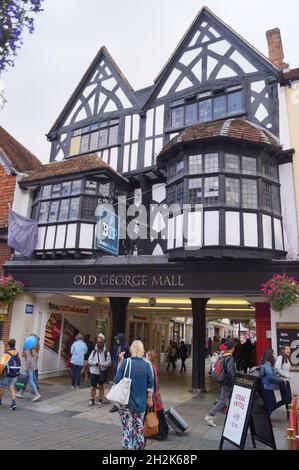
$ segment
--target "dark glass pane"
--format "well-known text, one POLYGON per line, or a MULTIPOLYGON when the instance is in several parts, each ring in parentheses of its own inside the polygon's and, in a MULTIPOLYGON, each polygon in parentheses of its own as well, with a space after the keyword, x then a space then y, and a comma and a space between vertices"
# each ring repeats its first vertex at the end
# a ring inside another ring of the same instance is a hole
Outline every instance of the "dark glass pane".
POLYGON ((204 158, 205 166, 205 173, 211 173, 218 172, 219 168, 218 163, 218 153, 215 153, 211 154, 205 154, 204 158))
POLYGON ((63 196, 67 196, 70 195, 71 189, 71 182, 64 182, 66 183, 62 183, 61 195, 63 196))
POLYGON ((99 133, 99 147, 107 146, 108 142, 108 128, 103 128, 105 129, 101 129, 99 133))
POLYGON ((99 188, 99 193, 100 195, 108 197, 110 193, 110 183, 104 183, 106 184, 100 183, 99 188))
POLYGON ((55 184, 57 185, 53 185, 52 188, 52 197, 56 197, 60 196, 61 185, 59 184, 55 184))
POLYGON ((263 182, 262 191, 262 203, 263 209, 270 211, 271 211, 271 186, 269 183, 263 182))
POLYGON ((42 202, 40 206, 39 218, 39 222, 46 222, 48 218, 48 215, 50 206, 50 202, 48 201, 46 202, 42 202))
POLYGON ((197 122, 197 104, 195 103, 191 104, 186 105, 185 110, 185 121, 186 125, 191 124, 197 122))
POLYGON ((73 131, 73 136, 76 136, 81 135, 82 131, 82 129, 77 129, 73 131))
POLYGON ((84 197, 83 203, 82 214, 82 218, 84 219, 91 220, 95 220, 95 213, 98 201, 97 198, 91 197, 84 197))
POLYGON ((81 198, 72 198, 70 202, 70 206, 69 219, 70 220, 78 219, 79 213, 79 199, 81 198))
POLYGON ((257 163, 256 158, 248 157, 242 157, 242 170, 243 174, 254 175, 258 174, 257 173, 257 163))
POLYGON ((184 125, 184 106, 172 109, 171 115, 172 117, 172 127, 183 127, 184 125))
POLYGON ((262 175, 266 177, 270 177, 271 175, 271 169, 270 162, 266 160, 263 160, 262 163, 262 175))
POLYGON ((59 205, 59 201, 53 201, 51 204, 50 208, 49 217, 48 221, 51 222, 55 222, 57 219, 59 205))
POLYGON ((280 214, 280 188, 276 186, 272 185, 272 209, 275 214, 280 214))
POLYGON ((222 117, 226 115, 226 96, 220 96, 213 98, 213 116, 214 118, 218 118, 222 117))
POLYGON ((48 185, 43 187, 43 196, 42 194, 43 199, 46 199, 51 197, 51 185, 48 185))
POLYGON ((272 164, 271 167, 271 178, 278 181, 279 180, 278 167, 276 164, 272 164))
POLYGON ((190 155, 189 158, 189 174, 200 174, 203 172, 202 165, 202 155, 190 155))
POLYGON ((72 194, 79 194, 81 190, 81 180, 75 180, 74 182, 73 180, 72 187, 72 194))
POLYGON ((201 204, 202 202, 202 178, 191 178, 193 179, 189 179, 189 201, 187 202, 194 204, 201 204))
POLYGON ((114 127, 110 127, 109 132, 109 145, 113 145, 117 144, 118 140, 118 126, 112 126, 114 127))
POLYGON ((239 207, 240 205, 240 179, 226 178, 226 205, 233 207, 239 207))
POLYGON ((68 199, 65 199, 61 200, 59 215, 59 220, 62 221, 68 220, 68 216, 69 204, 70 200, 68 199))
POLYGON ((90 144, 89 148, 91 152, 92 151, 98 149, 99 145, 99 133, 98 131, 96 132, 92 132, 90 135, 90 144))
POLYGON ((176 195, 176 189, 175 185, 173 185, 167 188, 167 201, 168 205, 174 204, 175 203, 176 195))
POLYGON ((228 114, 233 113, 238 113, 242 111, 242 92, 240 91, 239 91, 232 93, 228 94, 228 114))
POLYGON ((199 102, 199 122, 205 122, 211 120, 212 120, 212 100, 210 99, 206 100, 204 100, 199 102))
POLYGON ((97 182, 93 181, 86 181, 85 186, 85 193, 88 194, 96 194, 97 190, 97 182))
POLYGON ((242 203, 244 208, 258 209, 257 208, 257 181, 253 179, 243 179, 242 182, 242 203))
POLYGON ((177 187, 176 202, 179 204, 183 204, 184 192, 184 183, 182 182, 178 184, 177 183, 177 187))
POLYGON ((211 206, 218 205, 219 203, 219 182, 218 177, 209 177, 204 179, 204 204, 207 206, 211 206))
POLYGON ((230 154, 225 154, 225 170, 228 172, 235 173, 239 173, 240 171, 240 158, 238 155, 230 154))

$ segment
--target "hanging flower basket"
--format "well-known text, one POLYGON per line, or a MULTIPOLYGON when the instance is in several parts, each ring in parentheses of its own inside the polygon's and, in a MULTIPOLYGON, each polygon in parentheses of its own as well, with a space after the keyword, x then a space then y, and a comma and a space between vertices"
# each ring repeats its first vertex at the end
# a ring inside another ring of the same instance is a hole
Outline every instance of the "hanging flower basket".
POLYGON ((280 312, 294 303, 299 301, 299 283, 292 277, 288 276, 284 273, 282 274, 274 274, 272 278, 262 285, 260 291, 265 295, 273 310, 277 312, 280 312))
POLYGON ((13 301, 14 297, 19 294, 23 293, 24 289, 24 284, 21 282, 16 280, 11 276, 3 276, 1 277, 0 278, 0 305, 10 305, 13 301))

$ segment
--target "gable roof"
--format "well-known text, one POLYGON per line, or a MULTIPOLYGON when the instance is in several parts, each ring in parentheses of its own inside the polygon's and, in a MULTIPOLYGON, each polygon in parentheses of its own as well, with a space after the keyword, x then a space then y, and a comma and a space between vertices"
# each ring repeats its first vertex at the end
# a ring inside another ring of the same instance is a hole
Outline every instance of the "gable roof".
POLYGON ((155 86, 150 97, 145 104, 144 108, 148 107, 151 102, 155 97, 158 89, 159 90, 164 79, 166 80, 169 71, 177 58, 187 45, 188 41, 190 41, 195 31, 198 24, 205 20, 210 20, 224 28, 241 43, 248 50, 249 48, 268 69, 277 74, 279 73, 279 69, 262 53, 252 45, 232 28, 228 25, 208 8, 206 5, 199 12, 190 26, 174 51, 155 79, 154 82, 155 86))
POLYGON ((89 172, 93 170, 99 170, 104 171, 112 177, 118 179, 121 183, 125 185, 129 184, 128 180, 121 175, 106 163, 96 154, 91 153, 69 158, 60 162, 52 162, 48 164, 44 164, 40 169, 33 171, 27 176, 20 181, 20 186, 28 186, 38 182, 52 178, 56 178, 60 176, 74 175, 89 172))
POLYGON ((110 54, 105 46, 102 46, 89 66, 83 76, 56 120, 49 131, 48 135, 51 139, 51 134, 59 127, 64 117, 71 111, 74 101, 84 86, 88 79, 88 78, 92 76, 93 72, 102 59, 106 59, 108 63, 114 70, 120 81, 128 91, 132 99, 136 101, 133 88, 110 54))
POLYGON ((10 163, 12 168, 18 172, 21 173, 27 172, 33 170, 40 170, 43 166, 39 159, 33 154, 10 134, 0 125, 0 154, 2 151, 6 160, 10 163))

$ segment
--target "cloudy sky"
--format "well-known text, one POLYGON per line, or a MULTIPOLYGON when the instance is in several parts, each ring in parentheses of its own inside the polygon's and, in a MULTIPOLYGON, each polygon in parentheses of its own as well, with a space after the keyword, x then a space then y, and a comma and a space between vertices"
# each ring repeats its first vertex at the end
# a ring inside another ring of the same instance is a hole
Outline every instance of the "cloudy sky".
POLYGON ((208 0, 204 2, 193 0, 44 0, 44 10, 36 19, 36 29, 33 35, 26 34, 15 66, 2 75, 5 86, 7 102, 4 109, 0 111, 0 124, 44 162, 48 162, 50 147, 45 136, 85 71, 101 46, 105 45, 135 90, 150 85, 165 63, 202 6, 206 5, 228 24, 263 53, 267 55, 266 30, 280 26, 284 46, 285 60, 294 68, 299 66, 297 38, 299 6, 298 0, 252 0, 245 2, 238 0, 208 0))

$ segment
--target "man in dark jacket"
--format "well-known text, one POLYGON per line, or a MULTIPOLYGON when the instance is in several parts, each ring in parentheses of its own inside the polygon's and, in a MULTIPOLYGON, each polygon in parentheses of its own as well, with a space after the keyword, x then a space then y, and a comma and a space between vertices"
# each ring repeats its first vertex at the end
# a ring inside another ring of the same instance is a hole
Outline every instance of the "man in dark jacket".
POLYGON ((221 360, 224 372, 224 377, 221 383, 218 382, 220 386, 220 392, 218 401, 216 403, 205 418, 205 419, 210 426, 216 426, 213 420, 213 417, 226 406, 226 403, 230 396, 232 392, 233 386, 235 382, 236 373, 235 364, 233 356, 235 345, 234 339, 230 338, 227 343, 227 350, 222 355, 220 359, 221 360))
MULTIPOLYGON (((113 379, 115 377, 117 370, 120 358, 120 353, 124 359, 130 357, 130 352, 129 348, 125 343, 125 334, 121 333, 119 333, 114 337, 115 343, 115 344, 112 355, 113 379)), ((118 411, 118 409, 117 405, 114 405, 110 411, 110 412, 114 412, 118 411)))

